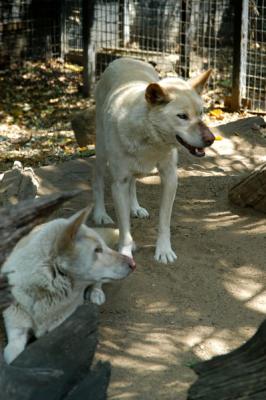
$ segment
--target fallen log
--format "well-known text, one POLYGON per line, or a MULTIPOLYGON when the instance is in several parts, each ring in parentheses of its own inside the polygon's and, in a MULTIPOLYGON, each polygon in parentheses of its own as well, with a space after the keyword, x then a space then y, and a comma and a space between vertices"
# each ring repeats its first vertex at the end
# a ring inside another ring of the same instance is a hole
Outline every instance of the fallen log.
POLYGON ((255 335, 242 346, 226 355, 218 356, 208 361, 195 364, 192 368, 199 376, 198 380, 193 384, 189 390, 187 400, 266 400, 266 319, 261 325, 255 335))
POLYGON ((1 398, 11 400, 87 400, 106 400, 106 392, 110 376, 110 365, 106 363, 98 363, 95 369, 91 369, 97 342, 98 311, 96 306, 90 304, 79 307, 74 314, 59 327, 28 346, 24 352, 10 366, 2 364, 0 370, 0 388, 1 398))
POLYGON ((251 207, 259 211, 266 213, 266 163, 261 166, 257 168, 250 174, 243 179, 229 190, 228 196, 230 201, 235 204, 242 207, 251 207))
POLYGON ((36 197, 39 184, 39 181, 32 168, 28 167, 24 168, 23 167, 20 161, 15 161, 12 169, 4 173, 0 183, 0 206, 3 207, 16 204, 21 201, 27 199, 34 198, 36 197))

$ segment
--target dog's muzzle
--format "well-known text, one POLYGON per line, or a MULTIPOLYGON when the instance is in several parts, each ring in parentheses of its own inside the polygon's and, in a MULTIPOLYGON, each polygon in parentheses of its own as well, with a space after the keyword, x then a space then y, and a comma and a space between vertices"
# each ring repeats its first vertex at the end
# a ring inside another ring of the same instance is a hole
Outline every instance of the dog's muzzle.
POLYGON ((136 268, 136 264, 133 258, 129 257, 125 255, 123 255, 123 259, 126 264, 128 264, 128 265, 133 272, 136 268))
POLYGON ((198 129, 199 129, 204 146, 202 147, 196 147, 191 145, 185 141, 178 135, 176 135, 176 138, 178 142, 188 149, 191 154, 198 157, 202 157, 206 155, 205 154, 204 148, 212 145, 215 139, 215 137, 207 126, 201 121, 198 124, 198 129))

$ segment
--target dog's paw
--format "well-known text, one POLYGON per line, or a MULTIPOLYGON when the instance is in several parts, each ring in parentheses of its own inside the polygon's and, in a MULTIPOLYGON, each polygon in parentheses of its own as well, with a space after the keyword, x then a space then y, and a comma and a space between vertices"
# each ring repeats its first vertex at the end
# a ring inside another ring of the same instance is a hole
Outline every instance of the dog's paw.
POLYGON ((142 207, 137 207, 139 208, 132 208, 131 211, 131 215, 132 217, 144 219, 145 218, 149 218, 149 214, 147 210, 146 209, 142 207))
POLYGON ((21 346, 17 347, 17 346, 13 344, 9 344, 5 347, 4 352, 4 358, 7 364, 11 364, 18 356, 23 350, 22 348, 21 350, 21 346))
POLYGON ((98 288, 93 288, 90 294, 90 301, 94 304, 99 305, 99 306, 105 303, 106 298, 104 293, 102 289, 98 288))
POLYGON ((132 256, 132 252, 136 250, 136 245, 134 241, 132 241, 132 243, 128 245, 125 245, 119 246, 119 253, 120 253, 127 256, 131 258, 133 258, 132 256))
POLYGON ((155 256, 156 257, 154 257, 156 261, 164 264, 171 263, 173 263, 177 258, 177 257, 174 251, 172 250, 171 245, 165 246, 157 245, 156 247, 155 256))
POLYGON ((93 221, 94 219, 95 224, 100 225, 110 224, 114 224, 114 222, 110 216, 107 213, 103 212, 105 213, 94 212, 93 217, 93 221))

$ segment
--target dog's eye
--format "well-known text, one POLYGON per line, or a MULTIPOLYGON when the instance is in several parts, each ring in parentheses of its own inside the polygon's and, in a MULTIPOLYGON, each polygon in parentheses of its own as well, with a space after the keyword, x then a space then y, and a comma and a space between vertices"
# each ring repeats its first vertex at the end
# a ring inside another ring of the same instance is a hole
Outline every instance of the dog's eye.
POLYGON ((99 247, 96 247, 94 251, 96 252, 94 253, 102 253, 103 251, 102 247, 98 246, 99 247))
POLYGON ((177 114, 177 117, 183 120, 188 120, 189 118, 187 114, 177 114))

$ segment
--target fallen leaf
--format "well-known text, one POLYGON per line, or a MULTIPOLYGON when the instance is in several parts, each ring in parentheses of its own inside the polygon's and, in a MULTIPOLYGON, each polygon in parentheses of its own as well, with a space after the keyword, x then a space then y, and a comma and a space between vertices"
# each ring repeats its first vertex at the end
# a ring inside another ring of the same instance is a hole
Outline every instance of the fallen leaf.
POLYGON ((224 118, 224 114, 222 110, 220 109, 214 109, 209 112, 209 116, 214 117, 219 120, 225 119, 224 118))

